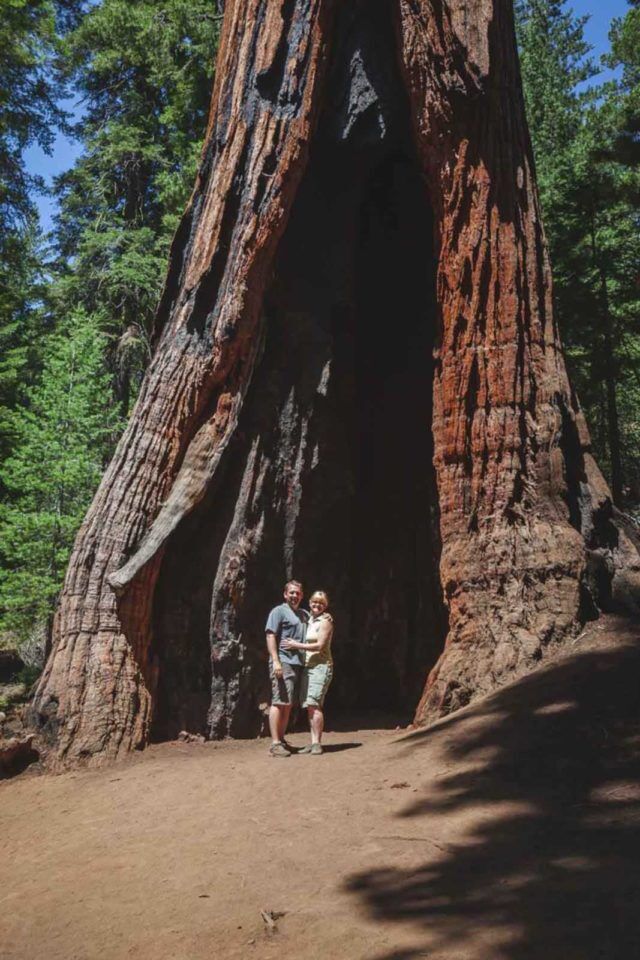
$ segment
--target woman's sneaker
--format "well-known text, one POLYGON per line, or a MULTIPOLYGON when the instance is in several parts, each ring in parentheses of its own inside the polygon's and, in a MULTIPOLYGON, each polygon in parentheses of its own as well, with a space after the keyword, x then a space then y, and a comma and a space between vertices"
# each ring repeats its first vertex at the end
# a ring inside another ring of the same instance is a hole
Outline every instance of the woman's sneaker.
POLYGON ((321 743, 315 743, 307 746, 303 748, 299 751, 301 754, 320 755, 323 753, 323 749, 321 743))
POLYGON ((281 741, 277 743, 272 743, 272 744, 269 750, 269 754, 274 757, 287 757, 291 756, 291 752, 287 748, 281 741))

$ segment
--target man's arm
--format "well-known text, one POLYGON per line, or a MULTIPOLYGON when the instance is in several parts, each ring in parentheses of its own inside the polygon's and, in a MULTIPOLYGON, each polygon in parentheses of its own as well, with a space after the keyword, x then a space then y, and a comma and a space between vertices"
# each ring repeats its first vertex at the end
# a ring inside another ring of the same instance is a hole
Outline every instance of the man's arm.
POLYGON ((271 631, 266 631, 266 641, 269 653, 272 660, 274 673, 276 677, 280 678, 283 674, 283 670, 281 662, 279 658, 278 645, 278 640, 276 634, 271 631))
POLYGON ((312 652, 319 652, 323 650, 332 635, 333 629, 333 624, 330 620, 321 624, 318 630, 318 640, 310 643, 303 643, 291 640, 283 640, 282 645, 283 649, 294 649, 312 652))

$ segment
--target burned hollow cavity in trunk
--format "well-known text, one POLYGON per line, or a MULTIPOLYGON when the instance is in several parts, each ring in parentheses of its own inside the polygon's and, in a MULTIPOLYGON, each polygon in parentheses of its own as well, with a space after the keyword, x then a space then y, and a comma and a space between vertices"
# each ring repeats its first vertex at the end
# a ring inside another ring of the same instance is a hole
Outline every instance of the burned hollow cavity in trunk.
POLYGON ((393 28, 386 3, 351 4, 341 11, 323 105, 308 164, 276 260, 272 284, 264 302, 264 344, 235 435, 207 498, 174 535, 166 554, 156 595, 154 626, 159 682, 154 729, 156 738, 172 737, 183 727, 215 737, 255 735, 262 722, 261 706, 269 700, 264 622, 268 608, 279 601, 286 578, 302 579, 308 594, 314 587, 328 590, 336 622, 335 675, 329 709, 376 708, 410 716, 422 690, 427 672, 441 651, 447 626, 439 579, 439 521, 431 426, 434 340, 436 336, 435 271, 432 216, 413 147, 408 106, 397 67, 393 28))

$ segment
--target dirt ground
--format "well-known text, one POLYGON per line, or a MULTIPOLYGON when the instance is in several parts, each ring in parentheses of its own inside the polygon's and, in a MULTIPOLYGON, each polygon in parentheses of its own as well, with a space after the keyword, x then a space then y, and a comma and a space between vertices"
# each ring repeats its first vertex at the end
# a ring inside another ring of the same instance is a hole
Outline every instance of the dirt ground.
MULTIPOLYGON (((593 626, 567 656, 428 730, 406 735, 389 729, 328 733, 325 755, 270 759, 265 741, 157 745, 134 759, 104 769, 53 776, 25 775, 0 785, 0 957, 4 960, 227 960, 306 957, 312 960, 410 960, 632 960, 640 955, 640 641, 638 627, 609 619, 593 626), (282 913, 273 927, 260 912, 282 913)), ((298 733, 291 740, 301 746, 307 737, 298 733)))

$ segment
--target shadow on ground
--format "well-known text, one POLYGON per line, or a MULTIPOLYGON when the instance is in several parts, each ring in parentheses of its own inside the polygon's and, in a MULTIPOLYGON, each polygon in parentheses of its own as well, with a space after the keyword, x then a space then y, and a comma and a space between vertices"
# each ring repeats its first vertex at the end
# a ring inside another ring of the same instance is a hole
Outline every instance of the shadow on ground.
POLYGON ((434 781, 429 794, 402 811, 401 818, 427 817, 435 824, 439 815, 467 813, 470 831, 459 846, 444 846, 442 855, 409 872, 389 866, 350 878, 349 889, 361 898, 374 919, 407 923, 424 933, 424 946, 379 955, 375 960, 401 960, 428 955, 466 957, 465 947, 477 949, 484 930, 503 946, 485 956, 507 960, 624 960, 640 957, 640 646, 628 646, 605 652, 586 652, 533 675, 504 690, 467 714, 405 740, 401 748, 415 753, 416 769, 421 771, 420 754, 429 744, 444 750, 443 764, 455 772, 434 781))
POLYGON ((344 742, 328 744, 323 744, 323 753, 335 753, 357 748, 362 746, 361 742, 352 741, 354 742, 344 742))

